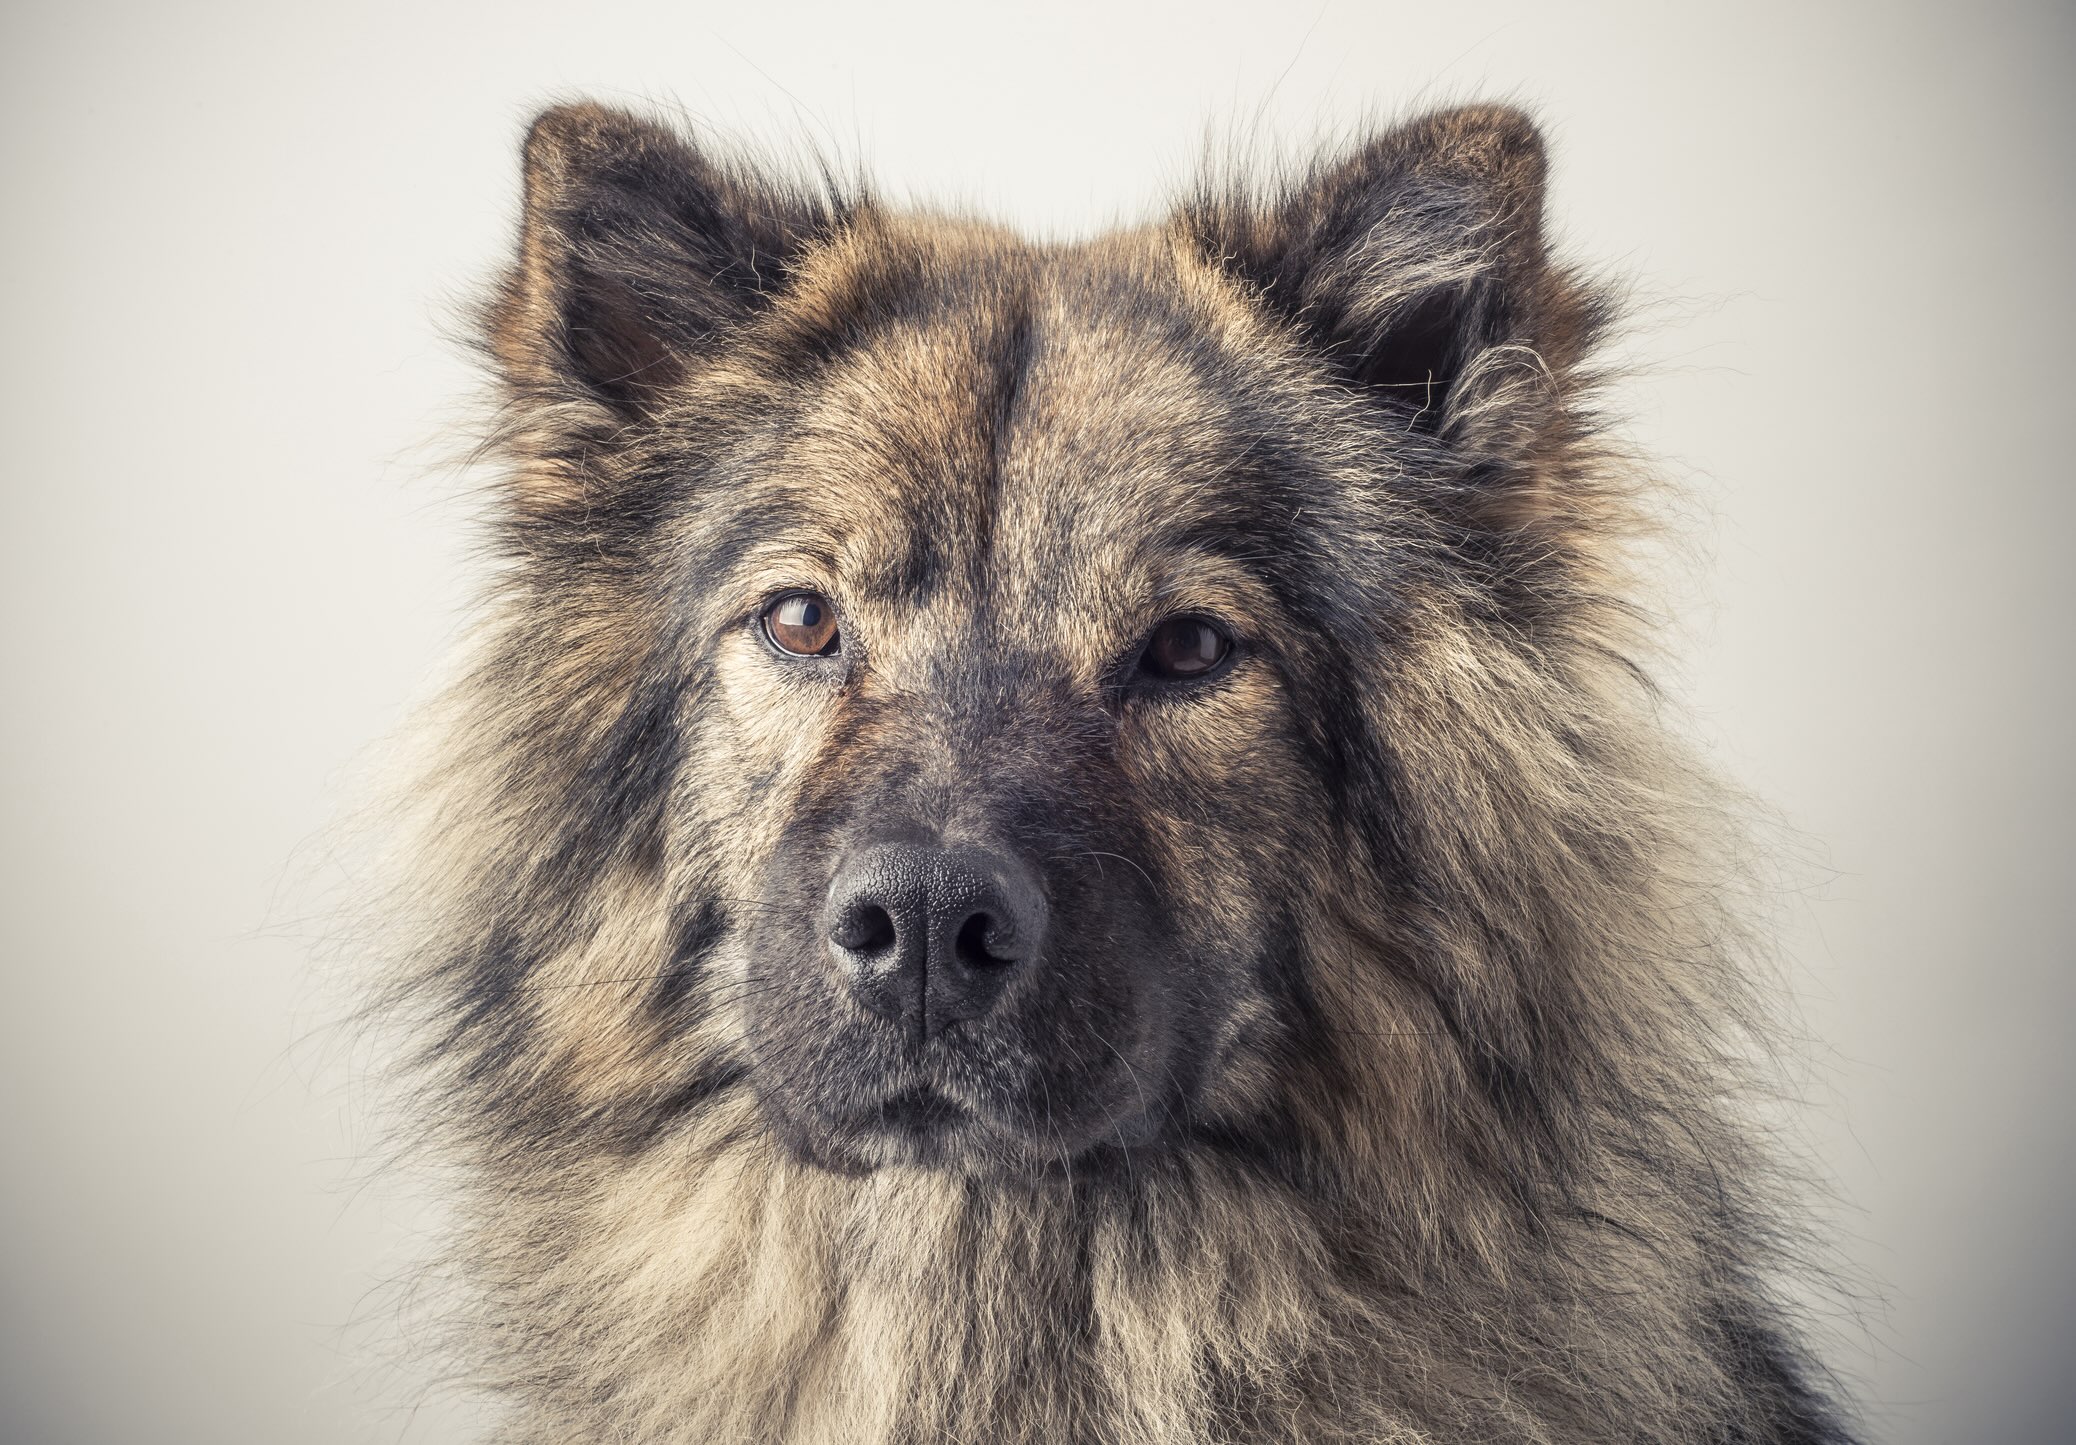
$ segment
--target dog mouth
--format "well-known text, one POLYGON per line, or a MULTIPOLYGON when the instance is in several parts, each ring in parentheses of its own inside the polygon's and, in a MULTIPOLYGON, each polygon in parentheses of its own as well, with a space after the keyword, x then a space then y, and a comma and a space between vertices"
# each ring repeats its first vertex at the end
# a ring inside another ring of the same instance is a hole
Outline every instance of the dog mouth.
POLYGON ((834 1154, 819 1160, 848 1172, 861 1167, 867 1170, 887 1165, 930 1167, 959 1166, 991 1152, 987 1144, 992 1133, 972 1108, 929 1085, 898 1088, 843 1119, 825 1134, 825 1143, 834 1146, 834 1154))
POLYGON ((842 1110, 802 1108, 766 1094, 763 1109, 779 1140, 799 1161, 843 1175, 865 1175, 887 1167, 945 1170, 961 1175, 1022 1176, 1059 1169, 1096 1168, 1115 1151, 1148 1148, 1160 1142, 1169 1116, 1159 1111, 1134 1111, 1121 1099, 1115 1109, 1100 1109, 1097 1118, 1026 1117, 960 1091, 910 1079, 891 1082, 842 1110))
POLYGON ((859 1120, 864 1127, 895 1136, 920 1141, 936 1138, 968 1122, 971 1112, 963 1105, 932 1088, 918 1087, 901 1090, 884 1098, 859 1120))

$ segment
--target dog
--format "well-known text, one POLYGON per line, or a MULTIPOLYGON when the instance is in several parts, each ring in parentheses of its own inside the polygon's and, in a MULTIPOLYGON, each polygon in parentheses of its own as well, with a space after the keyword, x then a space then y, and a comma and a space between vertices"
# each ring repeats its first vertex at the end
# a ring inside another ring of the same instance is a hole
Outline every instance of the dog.
POLYGON ((1544 234, 1545 148, 1527 116, 1490 104, 1418 115, 1270 181, 1205 180, 1154 225, 1043 245, 979 221, 891 208, 858 184, 792 181, 668 122, 577 103, 541 114, 526 139, 519 255, 482 310, 497 403, 484 622, 414 797, 405 955, 383 997, 415 1020, 418 1121, 460 1170, 452 1319, 469 1380, 501 1402, 503 1442, 1152 1445, 1847 1442, 1853 1425, 1775 1284, 1793 1215, 1736 1104, 1744 1037, 1764 1025, 1739 893, 1737 807, 1667 732, 1624 559, 1647 514, 1638 476, 1593 409, 1612 293, 1554 259, 1544 234))

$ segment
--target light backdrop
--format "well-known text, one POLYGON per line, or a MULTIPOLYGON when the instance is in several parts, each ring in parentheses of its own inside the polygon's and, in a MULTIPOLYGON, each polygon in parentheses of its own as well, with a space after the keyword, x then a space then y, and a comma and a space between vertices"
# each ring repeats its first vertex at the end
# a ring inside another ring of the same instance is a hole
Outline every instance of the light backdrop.
POLYGON ((511 244, 521 127, 548 99, 671 100, 723 134, 864 160, 891 194, 980 209, 1053 235, 1149 216, 1214 136, 1290 151, 1406 106, 1497 95, 1533 106, 1554 147, 1554 229, 1570 254, 1628 279, 1643 306, 1620 403, 1690 498, 1668 586, 1679 697, 1720 762, 1775 806, 1796 840, 1781 902, 1811 1062, 1796 1123, 1835 1181, 1842 1253, 1864 1290, 1837 1316, 1831 1360, 1863 1389, 1880 1436, 1907 1445, 2062 1440, 2076 1417, 2071 1025, 2076 1023, 2070 728, 2072 293, 2076 16, 2065 4, 1176 4, 133 4, 14 2, 0 17, 0 241, 4 841, 0 894, 0 1437, 43 1445, 261 1445, 469 1439, 465 1408, 408 1408, 412 1378, 372 1360, 427 1213, 395 1180, 365 1178, 372 1144, 311 963, 323 940, 328 839, 357 767, 437 674, 472 576, 467 495, 438 463, 477 383, 445 331, 511 244))

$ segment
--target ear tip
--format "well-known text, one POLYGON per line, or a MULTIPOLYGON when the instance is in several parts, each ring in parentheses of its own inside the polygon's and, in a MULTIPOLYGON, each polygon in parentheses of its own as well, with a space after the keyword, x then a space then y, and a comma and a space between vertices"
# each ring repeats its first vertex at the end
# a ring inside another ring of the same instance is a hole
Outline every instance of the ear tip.
POLYGON ((529 126, 523 147, 526 173, 547 181, 566 177, 590 158, 639 145, 644 137, 653 136, 656 128, 629 112, 587 99, 552 105, 537 114, 529 126))
POLYGON ((1491 137, 1515 144, 1540 145, 1540 130, 1531 114, 1521 106, 1501 101, 1480 101, 1445 107, 1429 112, 1426 118, 1429 122, 1448 127, 1465 136, 1491 137))
POLYGON ((1480 102, 1432 112, 1416 121, 1415 126, 1427 132, 1440 152, 1457 158, 1478 170, 1517 183, 1539 183, 1547 168, 1547 152, 1541 129, 1527 111, 1517 106, 1496 102, 1480 102))

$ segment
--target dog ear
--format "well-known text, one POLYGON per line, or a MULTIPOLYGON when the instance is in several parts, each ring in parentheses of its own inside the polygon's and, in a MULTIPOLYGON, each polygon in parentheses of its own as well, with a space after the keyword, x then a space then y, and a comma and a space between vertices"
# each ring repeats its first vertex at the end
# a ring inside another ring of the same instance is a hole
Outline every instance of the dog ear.
POLYGON ((1550 261, 1543 234, 1546 159, 1540 135, 1524 113, 1502 106, 1474 106, 1425 114, 1375 137, 1352 153, 1315 165, 1266 198, 1204 191, 1183 212, 1199 249, 1248 284, 1262 305, 1288 322, 1343 378, 1407 415, 1406 426, 1439 436, 1471 462, 1497 465, 1521 480, 1572 431, 1565 400, 1572 376, 1604 322, 1603 299, 1550 261))
POLYGON ((486 310, 486 342, 516 400, 523 404, 590 403, 606 426, 642 417, 720 335, 754 315, 798 252, 833 223, 836 204, 708 157, 671 129, 593 103, 553 107, 534 120, 524 147, 524 205, 518 257, 486 310))

